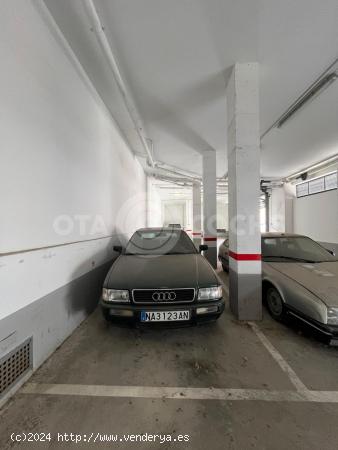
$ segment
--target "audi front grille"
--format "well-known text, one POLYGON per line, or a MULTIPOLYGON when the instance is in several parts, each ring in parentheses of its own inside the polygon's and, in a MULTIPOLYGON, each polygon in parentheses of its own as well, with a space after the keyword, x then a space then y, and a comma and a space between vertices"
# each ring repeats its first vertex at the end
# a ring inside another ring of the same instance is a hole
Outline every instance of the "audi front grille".
POLYGON ((195 298, 195 288, 179 288, 177 289, 136 289, 132 291, 134 303, 145 304, 173 304, 182 303, 193 302, 195 298))

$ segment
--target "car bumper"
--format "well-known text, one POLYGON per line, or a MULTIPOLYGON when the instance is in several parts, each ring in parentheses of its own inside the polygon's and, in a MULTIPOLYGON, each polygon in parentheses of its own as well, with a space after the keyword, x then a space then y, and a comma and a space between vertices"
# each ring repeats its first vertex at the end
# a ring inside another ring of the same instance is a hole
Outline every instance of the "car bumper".
POLYGON ((288 309, 288 314, 300 320, 325 336, 329 339, 331 345, 338 346, 338 325, 333 325, 325 324, 313 319, 298 312, 292 309, 288 309))
POLYGON ((325 324, 319 324, 319 326, 317 322, 317 326, 321 329, 322 333, 326 335, 330 340, 330 344, 333 345, 338 346, 338 326, 331 325, 325 324))
POLYGON ((119 318, 146 324, 177 324, 184 325, 205 322, 215 320, 223 313, 225 304, 222 297, 221 299, 214 301, 184 304, 162 305, 142 304, 144 305, 126 304, 114 304, 105 302, 101 298, 100 305, 104 314, 112 318, 119 318), (190 320, 182 321, 156 322, 141 322, 141 312, 144 311, 150 312, 163 311, 182 311, 190 311, 190 320))

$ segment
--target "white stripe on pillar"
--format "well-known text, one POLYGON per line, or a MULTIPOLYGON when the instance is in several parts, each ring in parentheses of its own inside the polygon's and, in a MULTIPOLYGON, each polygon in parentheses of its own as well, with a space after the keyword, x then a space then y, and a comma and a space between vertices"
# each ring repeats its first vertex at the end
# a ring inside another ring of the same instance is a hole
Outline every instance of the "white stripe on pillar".
POLYGON ((231 258, 229 258, 229 268, 238 274, 254 274, 261 275, 261 261, 238 261, 231 258))

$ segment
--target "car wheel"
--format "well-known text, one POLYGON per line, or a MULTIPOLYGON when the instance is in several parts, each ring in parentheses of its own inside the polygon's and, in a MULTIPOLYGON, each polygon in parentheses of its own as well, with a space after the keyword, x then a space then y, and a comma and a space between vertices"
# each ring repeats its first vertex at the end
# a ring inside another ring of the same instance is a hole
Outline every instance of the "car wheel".
POLYGON ((271 287, 267 289, 266 294, 266 302, 269 312, 274 319, 280 321, 284 318, 285 312, 285 310, 284 303, 278 291, 273 287, 271 287))
POLYGON ((222 268, 224 272, 228 273, 229 271, 229 267, 224 263, 222 263, 222 268))
POLYGON ((110 322, 112 321, 112 317, 109 313, 109 309, 105 308, 102 308, 102 312, 103 316, 106 321, 106 322, 110 322))

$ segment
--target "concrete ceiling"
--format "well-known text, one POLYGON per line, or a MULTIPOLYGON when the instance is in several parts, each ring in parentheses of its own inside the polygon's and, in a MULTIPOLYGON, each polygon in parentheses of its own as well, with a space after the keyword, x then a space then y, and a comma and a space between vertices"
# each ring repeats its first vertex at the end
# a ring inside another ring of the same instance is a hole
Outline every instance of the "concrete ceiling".
MULTIPOLYGON (((95 4, 111 46, 143 120, 147 135, 153 140, 156 159, 201 174, 201 154, 206 149, 213 148, 217 153, 218 177, 226 172, 226 108, 225 87, 230 68, 236 62, 258 61, 261 67, 260 90, 260 117, 262 134, 337 56, 338 42, 338 0, 233 0, 96 0, 95 4)), ((338 153, 338 81, 281 129, 271 131, 262 142, 262 174, 266 176, 285 176, 325 157, 338 153)), ((56 21, 103 99, 136 151, 142 152, 134 129, 127 116, 122 100, 118 94, 108 66, 97 44, 81 0, 44 0, 56 21)))
POLYGON ((333 155, 338 155, 338 81, 337 81, 310 103, 308 104, 280 129, 275 128, 262 140, 261 149, 261 173, 273 177, 282 177, 290 175, 333 155))

